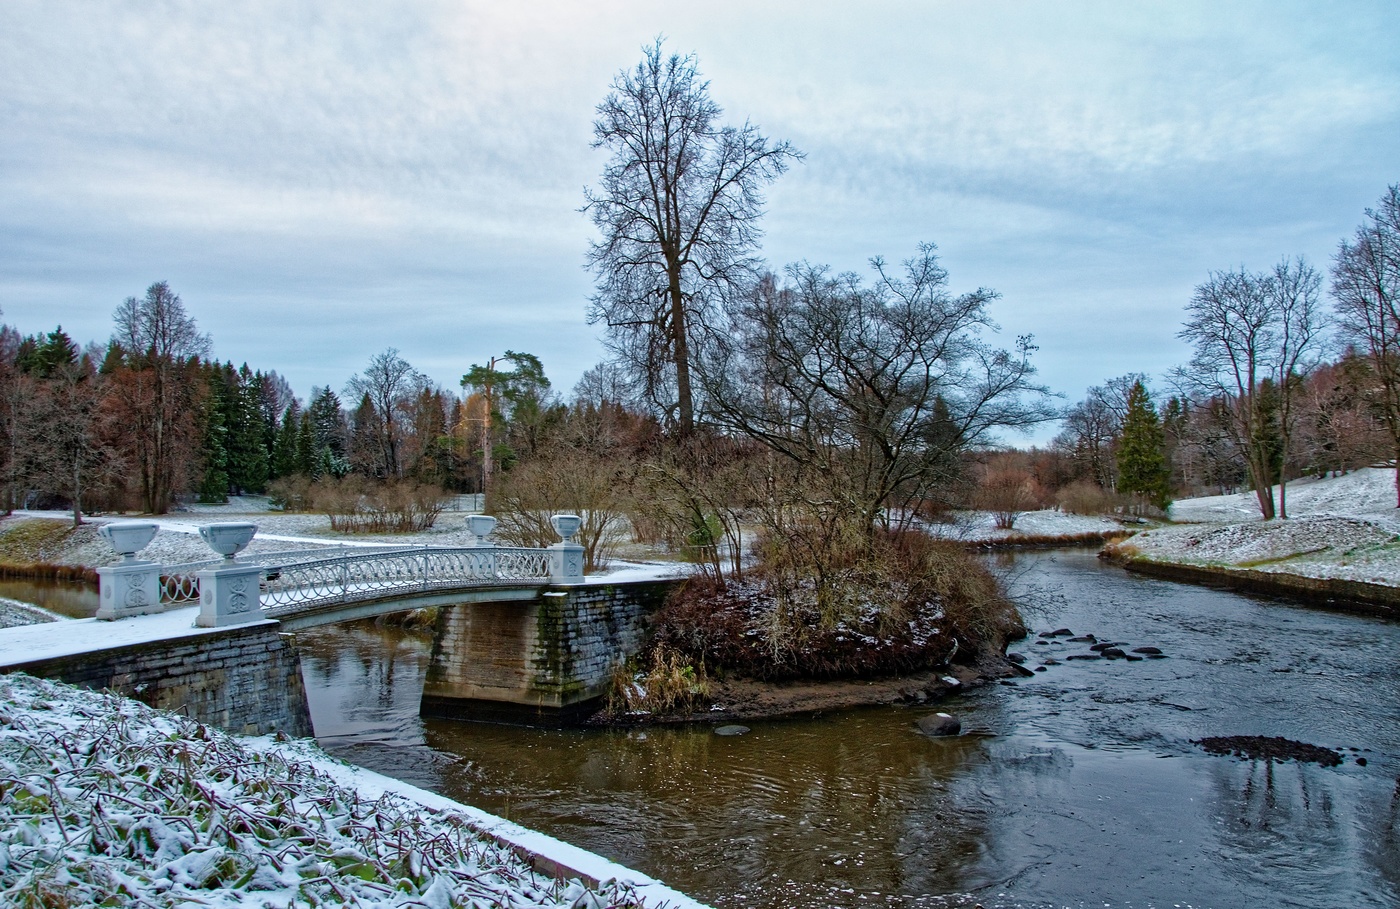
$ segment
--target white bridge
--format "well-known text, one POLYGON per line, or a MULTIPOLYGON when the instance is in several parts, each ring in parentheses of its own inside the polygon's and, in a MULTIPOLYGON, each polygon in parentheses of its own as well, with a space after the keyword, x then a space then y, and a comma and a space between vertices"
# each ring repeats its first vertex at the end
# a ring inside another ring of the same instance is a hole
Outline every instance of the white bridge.
POLYGON ((470 547, 331 547, 234 557, 250 542, 257 529, 252 523, 212 524, 201 528, 201 536, 224 558, 167 567, 133 558, 153 535, 155 525, 135 521, 104 525, 102 531, 125 560, 116 566, 100 569, 101 603, 98 617, 112 619, 198 603, 201 608, 198 624, 214 627, 275 618, 291 629, 440 604, 520 599, 536 595, 542 588, 583 583, 583 547, 570 541, 580 522, 574 515, 558 515, 552 520, 563 541, 547 548, 498 547, 485 541, 496 521, 483 515, 468 518, 479 542, 470 547))

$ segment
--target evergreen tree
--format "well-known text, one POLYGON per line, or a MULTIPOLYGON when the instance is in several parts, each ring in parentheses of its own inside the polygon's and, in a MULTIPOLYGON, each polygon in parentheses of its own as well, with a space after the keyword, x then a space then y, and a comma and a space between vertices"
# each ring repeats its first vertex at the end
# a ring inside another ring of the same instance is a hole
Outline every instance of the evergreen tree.
POLYGON ((302 412, 299 419, 296 437, 294 468, 293 472, 307 476, 313 479, 319 478, 315 434, 310 412, 302 412))
POLYGON ((260 376, 254 374, 245 363, 235 374, 230 364, 227 368, 230 393, 230 404, 228 425, 229 455, 229 477, 232 487, 239 492, 261 493, 266 487, 269 474, 269 455, 266 447, 262 405, 262 393, 260 376))
POLYGON ((272 453, 271 478, 288 476, 301 472, 298 468, 298 447, 303 416, 299 403, 294 399, 282 415, 280 427, 275 436, 272 453))
POLYGON ((1161 423, 1142 382, 1137 381, 1128 395, 1128 406, 1117 456, 1119 472, 1119 492, 1136 497, 1157 509, 1165 509, 1170 503, 1170 474, 1165 455, 1165 440, 1161 423))
POLYGON ((203 422, 201 445, 203 456, 203 476, 199 491, 199 501, 208 504, 226 503, 230 485, 228 472, 227 419, 229 391, 223 368, 215 364, 207 369, 207 381, 208 393, 204 400, 202 410, 203 422))

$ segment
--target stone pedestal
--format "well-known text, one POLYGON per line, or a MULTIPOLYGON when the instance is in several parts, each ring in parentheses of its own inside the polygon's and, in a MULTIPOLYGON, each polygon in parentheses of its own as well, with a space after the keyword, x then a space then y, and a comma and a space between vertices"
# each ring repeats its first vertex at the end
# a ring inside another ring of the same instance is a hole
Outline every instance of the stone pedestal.
POLYGON ((584 584, 584 549, 582 545, 570 542, 561 542, 548 547, 550 567, 550 580, 552 584, 562 585, 584 584))
POLYGON ((96 617, 105 620, 110 620, 162 611, 160 592, 160 564, 150 561, 129 559, 115 566, 98 568, 100 596, 100 602, 96 617))
POLYGON ((229 567, 202 570, 197 573, 200 587, 200 612, 196 620, 197 625, 203 627, 219 627, 259 621, 264 618, 260 602, 261 565, 234 565, 229 567))

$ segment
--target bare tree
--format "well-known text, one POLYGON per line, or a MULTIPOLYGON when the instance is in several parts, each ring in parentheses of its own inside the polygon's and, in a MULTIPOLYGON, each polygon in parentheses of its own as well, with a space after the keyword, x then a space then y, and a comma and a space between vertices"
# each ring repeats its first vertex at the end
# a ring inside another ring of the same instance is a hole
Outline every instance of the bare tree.
POLYGON ((801 155, 786 142, 771 145, 752 123, 737 127, 719 125, 722 110, 709 96, 708 83, 699 77, 695 56, 665 55, 658 38, 634 70, 619 72, 596 114, 594 147, 612 152, 597 190, 586 189, 584 209, 602 235, 589 249, 588 262, 599 280, 589 311, 589 322, 605 322, 611 350, 636 374, 645 397, 687 436, 693 431, 695 407, 692 373, 700 329, 719 296, 748 281, 757 267, 752 254, 762 233, 757 225, 763 209, 762 189, 801 155))
POLYGON ((947 291, 947 273, 939 266, 933 244, 924 244, 898 277, 889 273, 881 259, 872 260, 876 281, 868 287, 853 273, 831 277, 825 268, 803 264, 788 268, 789 286, 764 281, 746 304, 733 309, 725 346, 718 344, 704 371, 708 394, 721 421, 822 477, 829 502, 822 509, 869 533, 879 520, 908 513, 907 507, 956 473, 960 453, 991 441, 995 430, 1023 427, 1056 417, 1045 388, 1033 382, 1032 339, 1022 335, 1013 351, 993 348, 982 335, 995 327, 985 309, 997 293, 983 288, 956 297, 947 291))
POLYGON ((122 352, 123 368, 111 387, 119 399, 131 458, 139 474, 141 508, 148 513, 165 513, 173 499, 183 453, 194 444, 196 434, 194 401, 200 385, 188 372, 199 358, 207 355, 212 345, 208 336, 199 332, 194 320, 186 314, 181 298, 173 293, 165 281, 150 285, 144 298, 129 297, 114 313, 116 328, 114 340, 122 352))
MULTIPOLYGON (((1333 261, 1331 291, 1335 300, 1343 333, 1368 354, 1382 392, 1381 407, 1393 446, 1393 456, 1400 468, 1400 183, 1389 187, 1376 209, 1366 209, 1367 222, 1359 226, 1353 239, 1341 243, 1333 261)), ((1396 469, 1397 507, 1400 507, 1400 469, 1396 469)))
POLYGON ((379 469, 385 478, 400 478, 402 474, 399 452, 402 441, 400 411, 411 407, 413 400, 426 383, 426 379, 401 357, 397 348, 389 348, 373 357, 363 374, 353 376, 346 385, 346 395, 353 399, 368 399, 371 409, 364 416, 370 419, 370 430, 377 448, 379 469))
POLYGON ((1279 461, 1287 458, 1288 439, 1294 414, 1292 403, 1299 384, 1298 380, 1319 344, 1324 321, 1318 295, 1321 279, 1303 259, 1285 259, 1266 274, 1245 271, 1212 272, 1206 282, 1198 286, 1187 308, 1187 321, 1178 336, 1193 343, 1196 349, 1188 368, 1176 372, 1176 379, 1188 392, 1220 400, 1228 411, 1232 441, 1243 457, 1263 518, 1286 517, 1286 498, 1283 509, 1276 508, 1273 492, 1274 481, 1285 482, 1279 461))
POLYGON ((1054 446, 1068 455, 1104 490, 1115 491, 1117 482, 1116 449, 1128 411, 1128 402, 1133 386, 1140 382, 1146 386, 1146 377, 1141 374, 1131 373, 1105 381, 1104 385, 1089 388, 1084 400, 1068 409, 1064 414, 1062 431, 1055 437, 1054 446))

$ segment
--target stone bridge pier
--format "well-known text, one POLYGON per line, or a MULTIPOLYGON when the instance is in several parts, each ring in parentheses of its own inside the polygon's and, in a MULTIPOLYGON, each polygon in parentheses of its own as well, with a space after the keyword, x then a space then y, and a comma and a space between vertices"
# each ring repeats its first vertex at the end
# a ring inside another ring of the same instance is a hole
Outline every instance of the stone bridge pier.
POLYGON ((659 608, 677 581, 647 581, 584 585, 546 589, 530 601, 482 602, 444 607, 440 612, 420 707, 423 716, 509 722, 564 723, 594 711, 608 691, 615 667, 643 647, 649 616, 659 608))

